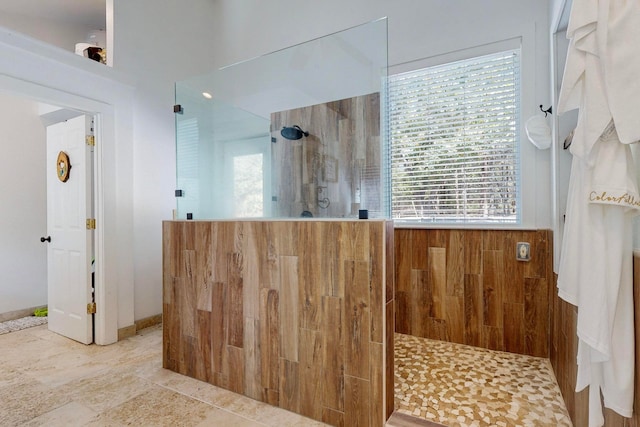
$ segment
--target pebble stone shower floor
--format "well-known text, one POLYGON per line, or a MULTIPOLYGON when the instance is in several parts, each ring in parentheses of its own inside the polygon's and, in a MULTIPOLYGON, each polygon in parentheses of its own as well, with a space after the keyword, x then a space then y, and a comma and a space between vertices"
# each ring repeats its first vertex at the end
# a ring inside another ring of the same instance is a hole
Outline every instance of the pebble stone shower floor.
POLYGON ((497 426, 501 427, 520 426, 573 426, 548 359, 495 351, 447 342, 432 340, 395 333, 395 408, 398 412, 452 427, 479 426, 497 426))

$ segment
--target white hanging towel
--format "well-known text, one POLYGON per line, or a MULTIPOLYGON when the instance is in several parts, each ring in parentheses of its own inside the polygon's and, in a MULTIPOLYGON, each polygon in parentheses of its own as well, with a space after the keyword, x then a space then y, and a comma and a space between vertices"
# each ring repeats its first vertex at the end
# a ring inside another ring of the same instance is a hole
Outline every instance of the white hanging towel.
POLYGON ((632 219, 640 209, 636 172, 629 144, 640 140, 640 79, 640 44, 632 41, 640 39, 640 2, 621 0, 574 0, 568 30, 571 39, 558 108, 560 113, 579 107, 578 123, 571 147, 573 157, 566 218, 558 280, 559 296, 578 307, 577 333, 578 337, 578 355, 577 392, 589 385, 589 427, 604 425, 600 396, 602 392, 605 406, 626 417, 632 416, 634 367, 634 329, 632 263, 632 219))

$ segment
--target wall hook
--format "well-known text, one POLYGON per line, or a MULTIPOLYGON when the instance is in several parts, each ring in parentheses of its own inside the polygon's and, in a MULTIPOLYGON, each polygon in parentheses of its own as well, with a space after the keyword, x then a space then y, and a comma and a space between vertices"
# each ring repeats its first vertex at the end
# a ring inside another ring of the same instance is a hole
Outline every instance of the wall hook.
POLYGON ((541 111, 545 114, 545 116, 546 118, 548 114, 552 114, 552 106, 550 106, 547 110, 543 109, 543 105, 541 104, 539 107, 541 111))

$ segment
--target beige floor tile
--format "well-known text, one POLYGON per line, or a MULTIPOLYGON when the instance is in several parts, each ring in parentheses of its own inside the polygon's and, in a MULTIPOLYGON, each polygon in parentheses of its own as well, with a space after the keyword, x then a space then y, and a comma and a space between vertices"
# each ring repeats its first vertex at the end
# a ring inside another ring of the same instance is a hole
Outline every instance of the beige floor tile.
POLYGON ((218 426, 223 427, 264 427, 264 424, 251 420, 230 412, 220 409, 211 409, 203 421, 196 426, 201 427, 213 427, 218 426))
POLYGON ((208 417, 213 408, 209 405, 187 397, 176 392, 154 385, 151 389, 115 407, 101 413, 107 418, 126 425, 145 426, 185 426, 197 426, 208 417))
POLYGON ((35 427, 39 426, 56 427, 77 427, 84 426, 96 417, 96 412, 76 402, 71 402, 48 412, 43 414, 33 419, 21 426, 22 427, 35 427))
POLYGON ((14 426, 19 425, 70 402, 70 397, 56 392, 55 389, 32 379, 26 379, 23 382, 0 388, 0 426, 14 426))
POLYGON ((17 368, 10 366, 4 366, 0 365, 0 393, 2 393, 2 389, 7 387, 16 386, 30 380, 29 377, 24 374, 17 368))
POLYGON ((92 357, 72 350, 69 350, 62 353, 55 354, 45 359, 41 359, 30 363, 29 368, 23 371, 29 376, 53 387, 63 385, 71 381, 95 374, 108 369, 108 365, 95 361, 92 357))
POLYGON ((98 413, 105 411, 136 397, 152 388, 153 384, 148 381, 133 374, 116 369, 107 370, 99 374, 72 381, 60 387, 60 391, 68 395, 75 401, 80 403, 98 413))
POLYGON ((51 357, 69 351, 70 347, 67 345, 52 345, 46 340, 41 339, 25 332, 29 329, 21 331, 13 332, 8 334, 0 335, 0 342, 2 342, 2 352, 0 352, 0 361, 4 364, 18 367, 27 364, 33 364, 45 361, 51 357))

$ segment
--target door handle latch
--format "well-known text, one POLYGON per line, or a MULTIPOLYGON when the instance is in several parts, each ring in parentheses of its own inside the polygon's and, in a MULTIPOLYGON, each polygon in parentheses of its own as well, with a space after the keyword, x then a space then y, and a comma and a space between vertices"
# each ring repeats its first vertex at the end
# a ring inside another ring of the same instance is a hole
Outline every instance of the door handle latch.
POLYGON ((48 236, 45 238, 46 237, 42 237, 41 236, 40 241, 44 243, 45 241, 47 242, 51 242, 51 238, 52 237, 48 236))

